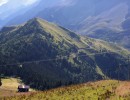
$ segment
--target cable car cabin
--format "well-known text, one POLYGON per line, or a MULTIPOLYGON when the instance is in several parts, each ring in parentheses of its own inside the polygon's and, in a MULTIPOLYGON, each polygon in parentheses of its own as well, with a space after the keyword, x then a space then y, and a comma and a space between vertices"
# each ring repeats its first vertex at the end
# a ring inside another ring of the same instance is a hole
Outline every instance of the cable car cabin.
POLYGON ((19 85, 18 88, 18 92, 29 92, 29 88, 31 87, 24 85, 19 85))

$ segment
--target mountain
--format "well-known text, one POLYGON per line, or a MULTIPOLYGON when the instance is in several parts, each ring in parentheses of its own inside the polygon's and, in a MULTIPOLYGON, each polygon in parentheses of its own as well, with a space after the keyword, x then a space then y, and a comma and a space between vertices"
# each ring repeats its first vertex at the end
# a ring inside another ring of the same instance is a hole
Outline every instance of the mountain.
POLYGON ((130 27, 129 20, 130 15, 129 17, 130 9, 129 11, 130 5, 129 7, 130 1, 128 0, 108 0, 110 1, 105 0, 101 0, 100 2, 97 0, 76 0, 78 1, 73 1, 74 3, 73 5, 64 7, 55 7, 41 11, 36 15, 39 16, 48 20, 52 22, 58 23, 58 24, 70 29, 74 31, 79 34, 86 35, 93 38, 96 38, 105 40, 109 42, 113 42, 125 47, 125 48, 129 49, 130 42, 129 39, 129 25, 130 27), (114 34, 114 39, 113 37, 114 34), (126 39, 127 37, 127 41, 126 39))
POLYGON ((62 27, 46 21, 39 18, 34 18, 21 25, 6 27, 3 28, 0 33, 0 72, 2 77, 11 76, 16 77, 20 77, 23 81, 25 83, 29 85, 34 88, 42 90, 71 84, 83 83, 84 82, 102 79, 110 79, 108 78, 126 80, 128 75, 127 57, 130 52, 123 48, 116 45, 111 44, 104 41, 81 36, 78 35, 73 32, 62 27), (120 68, 118 67, 121 63, 120 68))
POLYGON ((128 0, 100 0, 100 2, 97 0, 60 0, 62 1, 55 0, 51 1, 41 0, 38 4, 29 9, 25 12, 15 16, 15 17, 12 15, 11 19, 8 20, 8 18, 2 21, 3 22, 2 26, 5 25, 11 25, 20 24, 34 17, 40 17, 45 19, 51 22, 61 25, 66 28, 74 31, 79 34, 86 35, 91 37, 105 40, 109 42, 113 42, 125 47, 125 48, 129 49, 129 46, 130 42, 128 37, 127 36, 129 33, 129 27, 130 9, 130 5, 129 7, 130 1, 128 0), (115 38, 118 37, 120 38, 115 38), (45 5, 46 3, 46 7, 45 5), (113 36, 114 34, 114 38, 113 36), (126 39, 127 37, 127 41, 126 39))

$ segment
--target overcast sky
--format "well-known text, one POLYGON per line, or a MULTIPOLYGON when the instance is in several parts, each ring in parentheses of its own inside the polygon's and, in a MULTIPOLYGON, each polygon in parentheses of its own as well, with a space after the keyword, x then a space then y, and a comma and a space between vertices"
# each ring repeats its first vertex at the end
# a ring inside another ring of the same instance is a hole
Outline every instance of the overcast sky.
POLYGON ((19 10, 24 8, 28 8, 32 5, 40 1, 41 0, 0 0, 0 19, 4 19, 8 17, 10 17, 8 16, 15 12, 19 10))
MULTIPOLYGON (((6 5, 10 6, 8 5, 12 6, 12 5, 17 7, 22 5, 25 6, 29 6, 41 0, 0 0, 0 7, 6 5)), ((71 2, 72 0, 56 0, 61 2, 64 4, 67 4, 71 2)), ((55 1, 57 1, 55 0, 53 0, 55 1)), ((44 0, 44 1, 45 1, 46 0, 44 0)), ((50 1, 51 1, 52 0, 50 0, 50 1)))
POLYGON ((67 6, 68 5, 73 3, 71 2, 76 0, 0 0, 0 20, 6 20, 6 18, 9 19, 7 18, 11 16, 11 15, 15 13, 16 16, 17 12, 16 14, 15 12, 22 10, 24 11, 29 9, 29 8, 35 4, 36 4, 40 1, 45 2, 42 4, 46 4, 42 6, 46 6, 49 5, 47 6, 54 4, 65 6, 67 6))
POLYGON ((14 2, 14 5, 22 5, 26 6, 34 4, 34 3, 40 1, 38 0, 0 0, 0 6, 2 6, 6 4, 13 4, 14 2))
POLYGON ((9 1, 7 0, 0 0, 0 6, 1 6, 7 3, 9 1))

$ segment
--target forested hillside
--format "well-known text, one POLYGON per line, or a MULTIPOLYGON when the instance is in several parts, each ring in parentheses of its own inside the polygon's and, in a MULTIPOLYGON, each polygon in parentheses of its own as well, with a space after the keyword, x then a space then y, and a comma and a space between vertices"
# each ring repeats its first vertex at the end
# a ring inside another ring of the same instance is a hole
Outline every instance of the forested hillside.
POLYGON ((41 90, 62 86, 72 84, 82 83, 84 82, 110 78, 123 80, 128 79, 128 72, 127 67, 128 69, 128 64, 126 59, 129 53, 126 49, 103 41, 80 36, 71 31, 66 29, 62 27, 46 21, 38 18, 35 18, 30 20, 24 24, 18 26, 10 27, 4 27, 0 33, 0 72, 2 77, 7 76, 12 76, 19 77, 27 84, 34 88, 41 90), (119 64, 121 64, 120 67, 122 68, 118 68, 119 64))

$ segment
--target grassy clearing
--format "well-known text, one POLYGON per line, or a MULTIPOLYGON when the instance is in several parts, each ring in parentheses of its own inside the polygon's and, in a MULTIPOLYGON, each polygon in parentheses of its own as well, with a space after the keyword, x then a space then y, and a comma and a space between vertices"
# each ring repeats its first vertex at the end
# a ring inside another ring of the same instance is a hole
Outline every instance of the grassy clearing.
POLYGON ((6 78, 2 79, 2 86, 0 88, 0 97, 6 96, 10 96, 11 94, 11 96, 16 94, 18 85, 21 84, 21 80, 16 78, 6 78))
MULTIPOLYGON (((2 86, 0 88, 0 97, 4 97, 17 95, 18 94, 17 89, 17 88, 19 84, 23 84, 21 80, 18 78, 6 78, 2 79, 2 86)), ((30 91, 34 91, 32 88, 30 91)))
MULTIPOLYGON (((130 100, 130 82, 119 82, 115 80, 104 80, 106 81, 91 82, 84 84, 76 85, 65 87, 63 87, 46 91, 42 92, 36 92, 28 94, 23 94, 19 96, 15 96, 7 98, 4 99, 9 100, 108 100, 130 100)), ((3 98, 2 100, 4 100, 3 98)))
POLYGON ((3 79, 2 80, 2 88, 9 89, 15 89, 16 90, 18 85, 23 83, 22 82, 20 79, 16 78, 5 78, 3 79))

